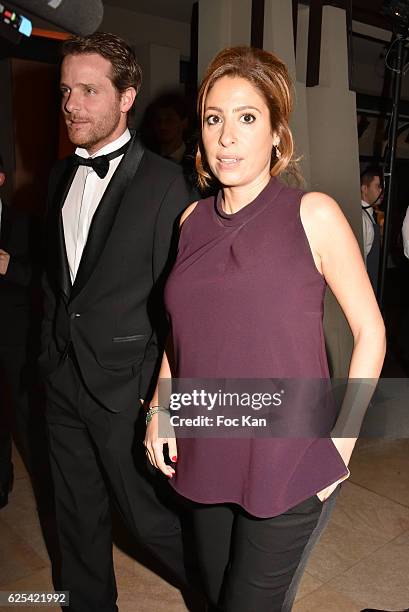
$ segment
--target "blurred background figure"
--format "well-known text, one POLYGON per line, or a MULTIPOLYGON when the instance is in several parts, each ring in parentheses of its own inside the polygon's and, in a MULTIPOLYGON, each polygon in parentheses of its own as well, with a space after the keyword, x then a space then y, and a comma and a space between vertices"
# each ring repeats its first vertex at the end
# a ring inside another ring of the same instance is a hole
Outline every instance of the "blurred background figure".
MULTIPOLYGON (((196 140, 194 132, 193 118, 195 114, 194 106, 190 104, 188 99, 177 92, 170 91, 161 95, 150 104, 145 113, 141 128, 141 137, 145 145, 154 152, 182 166, 185 177, 192 191, 197 187, 197 176, 195 168, 195 154, 196 140)), ((194 193, 192 197, 196 197, 194 193)))
MULTIPOLYGON (((404 368, 406 376, 409 376, 409 312, 407 308, 402 317, 402 319, 398 343, 402 360, 402 364, 404 368)), ((403 251, 405 256, 409 259, 409 207, 408 205, 402 227, 402 231, 403 251)))
POLYGON ((377 292, 377 288, 381 243, 381 229, 376 216, 376 208, 381 203, 383 194, 382 179, 382 173, 380 169, 376 167, 368 167, 361 175, 361 198, 363 233, 363 241, 365 262, 367 270, 375 295, 377 292))
POLYGON ((189 125, 189 118, 186 100, 180 95, 170 93, 162 96, 153 103, 152 130, 153 128, 153 136, 156 143, 157 152, 161 155, 170 159, 180 164, 184 159, 187 149, 185 141, 189 125))
MULTIPOLYGON (((8 503, 8 496, 13 484, 13 469, 11 457, 13 421, 18 432, 20 451, 27 465, 29 452, 28 436, 29 416, 28 387, 26 375, 27 345, 30 316, 30 294, 29 290, 32 274, 29 253, 29 217, 25 213, 15 210, 2 198, 0 189, 0 378, 1 385, 0 390, 0 509, 8 503)), ((2 158, 0 156, 0 188, 5 182, 6 176, 2 158)))

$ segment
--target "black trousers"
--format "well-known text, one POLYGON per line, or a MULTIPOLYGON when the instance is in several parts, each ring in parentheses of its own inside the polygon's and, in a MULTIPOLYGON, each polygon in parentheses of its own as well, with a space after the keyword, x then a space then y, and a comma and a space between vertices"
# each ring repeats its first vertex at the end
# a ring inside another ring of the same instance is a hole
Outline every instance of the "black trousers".
POLYGON ((126 524, 134 536, 171 570, 182 587, 187 581, 180 521, 177 513, 171 510, 160 498, 163 489, 165 495, 172 495, 164 477, 145 473, 146 460, 142 442, 135 447, 141 449, 140 457, 134 455, 135 429, 140 408, 139 399, 135 397, 135 404, 118 413, 109 412, 93 399, 85 387, 75 362, 69 357, 48 379, 46 387, 47 399, 47 418, 52 472, 54 482, 57 526, 62 562, 61 575, 62 589, 70 591, 70 610, 74 612, 112 612, 117 610, 116 601, 117 594, 113 567, 110 504, 110 492, 126 524), (137 469, 136 462, 143 464, 137 469))
POLYGON ((23 374, 27 359, 26 346, 0 346, 0 376, 2 387, 0 391, 0 488, 8 483, 12 474, 12 463, 11 459, 12 447, 12 432, 14 428, 19 437, 19 446, 24 460, 28 465, 29 445, 28 438, 30 416, 29 411, 28 390, 23 374), (12 411, 7 411, 7 399, 11 402, 12 411))
POLYGON ((214 608, 226 612, 291 612, 296 592, 312 548, 318 540, 329 519, 339 487, 323 505, 315 495, 280 515, 272 518, 262 519, 250 515, 237 506, 225 504, 211 505, 195 505, 192 510, 197 552, 205 590, 214 608))

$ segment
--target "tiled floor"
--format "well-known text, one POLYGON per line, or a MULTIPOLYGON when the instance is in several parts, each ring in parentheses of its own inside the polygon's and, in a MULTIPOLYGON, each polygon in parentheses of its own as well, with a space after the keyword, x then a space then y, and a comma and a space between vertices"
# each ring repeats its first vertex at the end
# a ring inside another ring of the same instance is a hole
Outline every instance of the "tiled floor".
MULTIPOLYGON (((409 439, 384 441, 363 440, 359 442, 352 461, 350 482, 345 483, 328 527, 310 560, 300 588, 293 612, 359 612, 362 608, 371 607, 389 610, 403 610, 409 607, 409 439)), ((50 565, 36 512, 35 504, 28 478, 22 463, 15 455, 16 481, 8 506, 0 511, 0 591, 52 590, 50 565)), ((115 547, 115 554, 120 612, 182 612, 187 610, 178 591, 136 561, 119 547, 115 547)), ((39 608, 24 607, 33 612, 39 608)))

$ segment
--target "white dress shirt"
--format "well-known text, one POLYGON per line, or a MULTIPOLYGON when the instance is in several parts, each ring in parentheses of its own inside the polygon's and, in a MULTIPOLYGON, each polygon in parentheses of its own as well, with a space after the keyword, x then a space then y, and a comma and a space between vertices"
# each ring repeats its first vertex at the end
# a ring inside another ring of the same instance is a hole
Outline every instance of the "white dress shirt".
POLYGON ((404 253, 407 258, 409 258, 409 206, 406 211, 406 214, 403 222, 402 231, 404 253))
MULTIPOLYGON (((373 226, 376 222, 374 216, 373 208, 371 206, 370 208, 362 209, 363 236, 363 242, 365 262, 370 251, 374 240, 374 230, 373 226), (370 221, 372 217, 373 221, 370 221), (370 216, 369 218, 368 213, 370 216)), ((361 206, 365 207, 369 205, 361 199, 361 206)))
MULTIPOLYGON (((91 167, 79 165, 63 206, 62 213, 65 243, 70 273, 71 282, 74 283, 81 259, 87 240, 91 222, 106 189, 123 156, 122 155, 110 161, 108 173, 104 178, 100 178, 91 167)), ((93 154, 92 157, 108 154, 120 148, 130 140, 131 134, 127 128, 122 135, 93 154)), ((85 149, 78 147, 74 153, 85 158, 90 157, 85 149)))

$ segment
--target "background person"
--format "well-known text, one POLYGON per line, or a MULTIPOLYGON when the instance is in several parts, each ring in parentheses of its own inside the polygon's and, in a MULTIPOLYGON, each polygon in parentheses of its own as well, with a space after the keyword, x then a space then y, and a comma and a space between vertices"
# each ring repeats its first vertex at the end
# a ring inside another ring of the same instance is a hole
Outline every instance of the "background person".
POLYGON ((374 209, 382 200, 382 194, 383 190, 381 178, 382 174, 379 168, 369 167, 361 174, 361 199, 362 215, 364 256, 368 274, 375 294, 376 296, 378 279, 381 242, 381 229, 377 222, 374 209))
POLYGON ((153 151, 181 166, 186 180, 192 192, 192 200, 198 197, 197 186, 197 175, 195 167, 195 150, 196 142, 192 132, 192 111, 188 99, 177 92, 170 91, 161 95, 152 102, 146 111, 141 129, 141 136, 145 145, 153 151))
MULTIPOLYGON (((177 260, 166 284, 165 299, 171 322, 174 356, 163 358, 160 376, 194 379, 243 378, 289 378, 296 381, 329 378, 322 325, 324 292, 328 283, 346 315, 355 340, 349 375, 351 379, 378 378, 385 353, 384 326, 355 237, 338 205, 326 194, 306 193, 286 186, 276 179, 292 165, 293 143, 288 123, 292 105, 291 82, 285 65, 271 53, 242 46, 221 51, 209 66, 199 91, 198 110, 201 130, 196 164, 201 182, 206 184, 215 177, 223 187, 216 198, 207 198, 191 205, 183 215, 177 260)), ((327 521, 339 482, 348 476, 348 465, 355 441, 352 437, 306 436, 302 438, 285 437, 212 439, 201 430, 195 438, 160 438, 158 390, 152 400, 145 441, 150 462, 168 476, 174 489, 191 503, 197 548, 205 589, 212 604, 227 612, 291 610, 298 584, 309 555, 327 521), (168 444, 172 465, 164 463, 163 444, 168 444)), ((330 431, 334 423, 323 407, 313 406, 312 430, 317 432, 322 424, 330 431)))
MULTIPOLYGON (((402 360, 406 375, 409 376, 409 311, 404 312, 399 331, 399 342, 398 340, 402 360)), ((409 259, 409 208, 408 206, 402 225, 402 232, 403 250, 405 257, 409 259)))
MULTIPOLYGON (((29 435, 29 406, 27 377, 25 369, 27 362, 27 347, 30 316, 30 295, 29 290, 32 273, 29 250, 29 219, 28 215, 11 207, 4 199, 0 197, 0 378, 2 383, 0 391, 0 508, 6 506, 13 481, 12 450, 12 429, 15 422, 20 451, 28 469, 31 471, 29 435), (6 410, 11 400, 11 411, 6 410)), ((0 189, 5 182, 6 174, 2 158, 0 156, 0 189)))
POLYGON ((158 149, 159 154, 180 164, 182 161, 187 151, 185 142, 189 126, 189 115, 187 102, 181 95, 169 93, 161 96, 152 103, 152 128, 154 140, 158 149))

